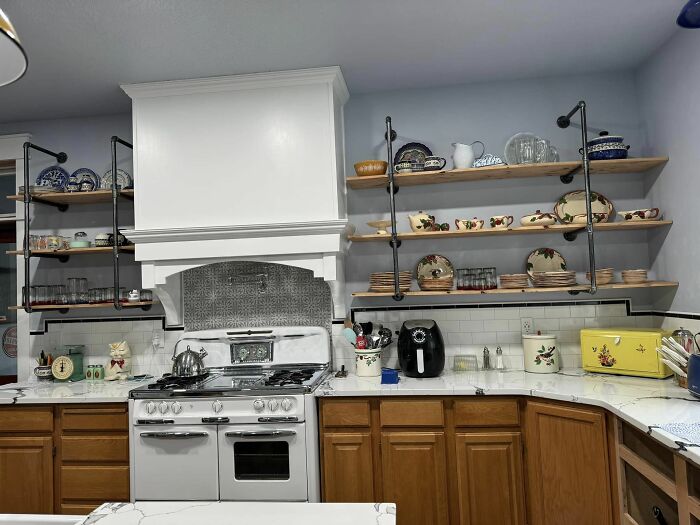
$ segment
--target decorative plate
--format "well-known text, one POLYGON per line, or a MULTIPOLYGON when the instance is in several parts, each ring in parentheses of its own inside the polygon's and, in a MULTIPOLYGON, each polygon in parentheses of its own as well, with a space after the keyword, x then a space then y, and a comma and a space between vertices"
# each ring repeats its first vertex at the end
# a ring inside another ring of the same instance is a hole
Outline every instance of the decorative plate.
MULTIPOLYGON (((517 153, 515 145, 515 140, 522 138, 533 138, 536 140, 540 138, 532 133, 517 133, 508 139, 504 150, 504 154, 505 160, 508 165, 514 165, 518 164, 518 160, 517 153)), ((534 157, 534 151, 533 153, 533 159, 534 157)))
POLYGON ((94 190, 100 189, 100 179, 98 175, 93 171, 87 168, 79 168, 70 175, 70 179, 76 181, 79 186, 85 179, 89 179, 94 185, 94 190))
POLYGON ((535 272, 549 272, 566 271, 567 269, 566 262, 562 255, 556 250, 549 248, 538 248, 529 254, 526 261, 526 270, 531 279, 535 272))
POLYGON ((433 155, 432 151, 422 143, 412 142, 404 145, 397 151, 394 157, 394 164, 397 164, 402 161, 413 162, 424 164, 426 158, 433 155))
POLYGON ((444 256, 436 254, 425 255, 418 263, 416 269, 417 279, 451 278, 454 277, 454 268, 451 262, 444 256))
MULTIPOLYGON (((123 189, 128 189, 133 187, 133 180, 131 176, 125 171, 121 169, 117 169, 117 184, 123 189)), ((112 171, 110 168, 102 177, 100 185, 102 189, 110 189, 112 185, 112 171)))
POLYGON ((17 357, 17 330, 16 325, 12 325, 3 332, 2 339, 2 345, 3 353, 8 357, 13 359, 17 357))
POLYGON ((40 186, 48 186, 58 190, 63 191, 69 178, 69 173, 63 168, 57 165, 46 168, 41 171, 36 180, 36 184, 40 186))
MULTIPOLYGON (((554 212, 560 221, 565 224, 572 223, 576 215, 586 214, 585 190, 577 190, 564 194, 557 202, 554 208, 554 212)), ((613 211, 613 205, 611 201, 601 194, 596 192, 591 192, 591 201, 592 213, 598 213, 607 214, 607 218, 604 222, 608 221, 613 211)))

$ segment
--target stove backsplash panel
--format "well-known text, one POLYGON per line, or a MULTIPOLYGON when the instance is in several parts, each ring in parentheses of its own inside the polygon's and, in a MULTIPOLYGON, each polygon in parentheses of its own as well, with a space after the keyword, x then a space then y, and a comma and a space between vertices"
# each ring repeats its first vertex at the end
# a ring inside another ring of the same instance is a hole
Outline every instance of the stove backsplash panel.
POLYGON ((322 279, 314 277, 312 271, 295 267, 277 264, 241 261, 233 261, 208 265, 183 272, 184 320, 185 330, 190 331, 228 327, 291 326, 320 326, 326 328, 330 335, 333 312, 331 292, 327 283, 322 279))

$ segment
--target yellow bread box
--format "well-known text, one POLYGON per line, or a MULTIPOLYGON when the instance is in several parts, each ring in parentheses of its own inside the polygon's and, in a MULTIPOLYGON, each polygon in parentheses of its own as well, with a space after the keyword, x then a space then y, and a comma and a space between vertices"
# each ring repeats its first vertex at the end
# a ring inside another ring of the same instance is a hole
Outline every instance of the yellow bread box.
POLYGON ((671 332, 655 329, 610 329, 581 329, 581 347, 583 368, 588 371, 603 373, 626 375, 654 378, 665 378, 670 376, 674 373, 661 361, 661 357, 656 351, 662 344, 661 337, 670 336, 671 332))

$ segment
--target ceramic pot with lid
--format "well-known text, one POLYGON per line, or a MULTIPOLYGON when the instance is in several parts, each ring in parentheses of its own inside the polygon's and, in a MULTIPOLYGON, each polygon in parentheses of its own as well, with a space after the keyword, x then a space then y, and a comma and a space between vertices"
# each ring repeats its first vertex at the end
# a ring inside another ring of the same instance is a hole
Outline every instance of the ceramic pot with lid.
POLYGON ((522 339, 524 354, 524 367, 526 372, 545 374, 558 372, 560 368, 556 336, 552 335, 545 335, 523 334, 522 339))

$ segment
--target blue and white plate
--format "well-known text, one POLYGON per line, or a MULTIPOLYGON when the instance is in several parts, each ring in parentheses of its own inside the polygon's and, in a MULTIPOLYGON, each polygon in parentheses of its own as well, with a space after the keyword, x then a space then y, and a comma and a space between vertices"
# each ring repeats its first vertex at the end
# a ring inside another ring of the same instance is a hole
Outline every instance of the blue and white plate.
MULTIPOLYGON (((117 169, 117 184, 123 189, 129 189, 133 187, 133 180, 131 176, 125 171, 121 169, 117 169)), ((112 184, 112 170, 110 169, 102 176, 101 183, 101 189, 107 189, 111 188, 112 184)))
POLYGON ((93 171, 87 168, 79 168, 70 175, 70 179, 76 181, 79 186, 85 179, 91 180, 94 185, 94 190, 100 189, 100 179, 98 175, 93 171))
POLYGON ((63 191, 69 178, 69 173, 63 168, 57 165, 46 168, 41 171, 36 180, 36 184, 39 186, 46 186, 51 187, 59 191, 63 191))

